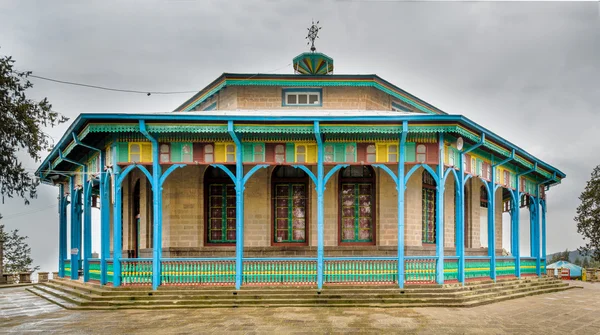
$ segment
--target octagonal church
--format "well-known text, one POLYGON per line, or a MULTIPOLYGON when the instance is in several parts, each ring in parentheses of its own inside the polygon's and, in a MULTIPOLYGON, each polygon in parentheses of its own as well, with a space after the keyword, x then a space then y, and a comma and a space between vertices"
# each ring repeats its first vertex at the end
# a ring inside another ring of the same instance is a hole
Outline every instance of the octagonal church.
POLYGON ((334 59, 315 51, 315 47, 293 59, 294 74, 223 74, 171 112, 80 114, 36 171, 42 181, 57 187, 59 196, 59 276, 113 286, 148 285, 155 289, 164 285, 232 285, 237 289, 246 285, 305 285, 321 287, 331 284, 391 284, 395 285, 461 283, 474 280, 539 276, 545 273, 546 235, 546 192, 566 175, 501 136, 461 115, 448 114, 376 75, 334 74, 334 59), (529 250, 520 250, 522 224, 528 227, 529 250), (92 258, 92 238, 100 234, 100 258, 92 258), (92 230, 92 208, 100 211, 100 230, 92 230), (519 218, 523 210, 530 212, 528 223, 519 218))

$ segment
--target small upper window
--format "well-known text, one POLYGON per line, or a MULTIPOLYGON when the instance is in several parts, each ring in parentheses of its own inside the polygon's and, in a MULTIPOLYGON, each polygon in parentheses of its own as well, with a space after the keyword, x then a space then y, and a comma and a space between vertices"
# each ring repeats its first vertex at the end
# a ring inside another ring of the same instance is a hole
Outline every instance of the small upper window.
POLYGON ((327 162, 333 162, 334 160, 334 146, 331 144, 327 144, 329 145, 325 145, 324 152, 324 161, 327 162))
POLYGON ((169 144, 164 143, 160 145, 160 162, 163 163, 168 163, 170 160, 170 148, 169 144))
POLYGON ((141 160, 141 152, 140 145, 138 144, 130 144, 129 149, 129 161, 132 162, 140 162, 141 160))
POLYGON ((354 145, 350 144, 347 144, 346 147, 346 153, 345 161, 348 162, 354 162, 355 160, 355 149, 354 145))
POLYGON ((284 97, 283 106, 320 106, 322 103, 321 99, 322 93, 320 89, 304 90, 284 90, 284 97))
POLYGON ((396 145, 388 145, 388 162, 397 162, 398 160, 397 155, 398 157, 398 146, 396 145))
POLYGON ((192 162, 192 144, 188 143, 186 143, 182 145, 182 162, 192 162))
POLYGON ((226 162, 234 162, 235 160, 235 145, 231 144, 228 144, 226 147, 226 162))
POLYGON ((416 158, 417 162, 422 163, 424 163, 426 160, 426 146, 423 144, 419 144, 416 148, 416 158))
POLYGON ((254 144, 254 162, 264 162, 264 149, 262 144, 254 144))
POLYGON ((376 162, 376 146, 373 144, 369 144, 366 149, 366 158, 367 162, 376 162))
POLYGON ((212 144, 208 144, 204 146, 204 161, 208 163, 210 163, 214 162, 214 148, 212 144))
POLYGON ((298 145, 296 148, 296 162, 301 163, 307 162, 306 161, 306 146, 304 145, 298 145))
POLYGON ((275 163, 280 164, 285 162, 285 146, 282 144, 277 144, 275 147, 275 163))

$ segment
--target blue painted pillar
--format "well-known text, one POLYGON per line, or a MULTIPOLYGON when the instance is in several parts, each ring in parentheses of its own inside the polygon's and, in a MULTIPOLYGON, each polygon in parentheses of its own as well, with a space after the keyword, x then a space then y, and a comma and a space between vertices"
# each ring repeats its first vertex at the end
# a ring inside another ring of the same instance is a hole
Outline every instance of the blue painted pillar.
POLYGON ((324 150, 320 130, 320 125, 318 121, 314 121, 314 131, 317 143, 317 206, 317 263, 317 285, 319 290, 322 289, 324 274, 324 168, 323 164, 324 160, 324 150))
POLYGON ((67 201, 65 195, 64 188, 64 184, 60 183, 59 186, 59 256, 59 265, 58 269, 59 273, 59 277, 64 278, 64 260, 66 259, 67 245, 67 228, 66 207, 67 201))
POLYGON ((92 227, 91 218, 91 186, 88 181, 89 178, 87 166, 85 164, 83 167, 83 174, 82 178, 83 182, 83 193, 82 191, 83 199, 83 249, 83 272, 84 282, 89 282, 89 258, 91 258, 92 250, 91 243, 92 239, 91 234, 92 227))
POLYGON ((397 263, 398 283, 400 288, 404 288, 405 274, 405 259, 404 242, 405 238, 404 236, 405 208, 404 210, 405 202, 405 146, 408 127, 407 121, 403 121, 403 128, 400 139, 399 148, 399 157, 397 179, 397 196, 398 204, 397 212, 398 217, 397 228, 397 263))
POLYGON ((108 173, 104 169, 106 162, 106 153, 103 149, 100 153, 100 165, 101 169, 100 178, 100 219, 101 221, 100 226, 101 248, 100 258, 101 276, 100 281, 101 285, 105 285, 108 281, 107 276, 107 264, 106 259, 110 257, 110 245, 109 228, 110 221, 109 198, 109 193, 108 180, 110 179, 108 173))
POLYGON ((113 208, 113 286, 120 286, 121 280, 121 269, 122 247, 122 194, 121 185, 118 180, 120 175, 120 169, 117 163, 116 146, 113 142, 113 182, 112 186, 114 191, 113 208))
POLYGON ((488 198, 488 255, 490 258, 490 276, 492 280, 496 281, 496 255, 495 251, 496 247, 495 238, 495 229, 496 225, 495 218, 495 212, 496 202, 495 189, 496 167, 491 168, 490 182, 487 183, 489 187, 488 198))
POLYGON ((140 120, 139 123, 140 131, 152 144, 152 169, 153 169, 151 182, 153 193, 153 250, 152 273, 152 284, 153 290, 156 290, 160 284, 161 272, 162 242, 162 187, 160 180, 162 172, 159 157, 159 144, 156 138, 150 135, 147 130, 145 120, 140 120))
POLYGON ((465 269, 464 230, 465 225, 464 218, 464 178, 465 180, 464 171, 464 152, 459 155, 459 163, 458 184, 457 197, 456 201, 458 208, 457 207, 456 230, 456 248, 458 259, 458 281, 464 284, 465 278, 465 269))
POLYGON ((538 277, 541 276, 541 264, 540 241, 540 232, 539 209, 539 185, 537 193, 536 191, 536 196, 534 200, 534 211, 535 215, 533 224, 534 224, 535 237, 534 241, 534 245, 533 247, 535 251, 536 265, 536 273, 538 277))
POLYGON ((518 279, 521 277, 520 264, 520 237, 519 228, 520 212, 519 208, 520 204, 520 193, 519 189, 521 184, 517 178, 516 188, 513 192, 515 196, 514 196, 516 204, 513 211, 512 220, 513 229, 512 230, 513 235, 512 252, 515 259, 515 275, 518 279))
POLYGON ((71 239, 71 279, 76 280, 79 278, 79 261, 81 258, 81 216, 82 212, 81 205, 81 192, 75 189, 75 178, 71 178, 71 230, 72 234, 71 239))
POLYGON ((547 211, 546 204, 546 200, 541 200, 541 256, 545 259, 544 263, 547 264, 546 253, 546 209, 547 211))
POLYGON ((444 283, 444 192, 445 188, 443 175, 444 175, 444 133, 439 133, 438 146, 439 144, 439 158, 437 172, 436 203, 436 254, 437 258, 436 269, 436 281, 439 285, 444 283))

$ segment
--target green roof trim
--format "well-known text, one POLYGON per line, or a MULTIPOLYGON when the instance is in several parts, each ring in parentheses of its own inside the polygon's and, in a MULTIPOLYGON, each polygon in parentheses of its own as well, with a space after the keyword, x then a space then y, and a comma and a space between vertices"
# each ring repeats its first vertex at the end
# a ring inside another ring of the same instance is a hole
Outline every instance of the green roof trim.
POLYGON ((314 128, 312 125, 308 126, 304 125, 292 126, 285 126, 279 125, 275 126, 261 125, 234 125, 234 131, 243 134, 274 134, 272 133, 280 134, 313 134, 314 128))
POLYGON ((397 134, 399 135, 402 131, 402 126, 374 125, 362 126, 354 125, 346 126, 340 125, 330 126, 326 125, 322 125, 320 128, 323 134, 342 133, 349 134, 347 133, 370 134, 397 134))

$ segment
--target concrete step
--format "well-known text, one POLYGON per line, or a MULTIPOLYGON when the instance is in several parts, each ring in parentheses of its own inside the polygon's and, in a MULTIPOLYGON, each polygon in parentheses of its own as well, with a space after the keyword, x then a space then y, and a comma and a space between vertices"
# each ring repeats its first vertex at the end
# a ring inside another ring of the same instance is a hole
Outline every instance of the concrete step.
POLYGON ((58 293, 49 291, 39 287, 39 285, 37 285, 26 288, 27 291, 44 299, 66 309, 78 309, 79 305, 72 300, 63 294, 58 293))

